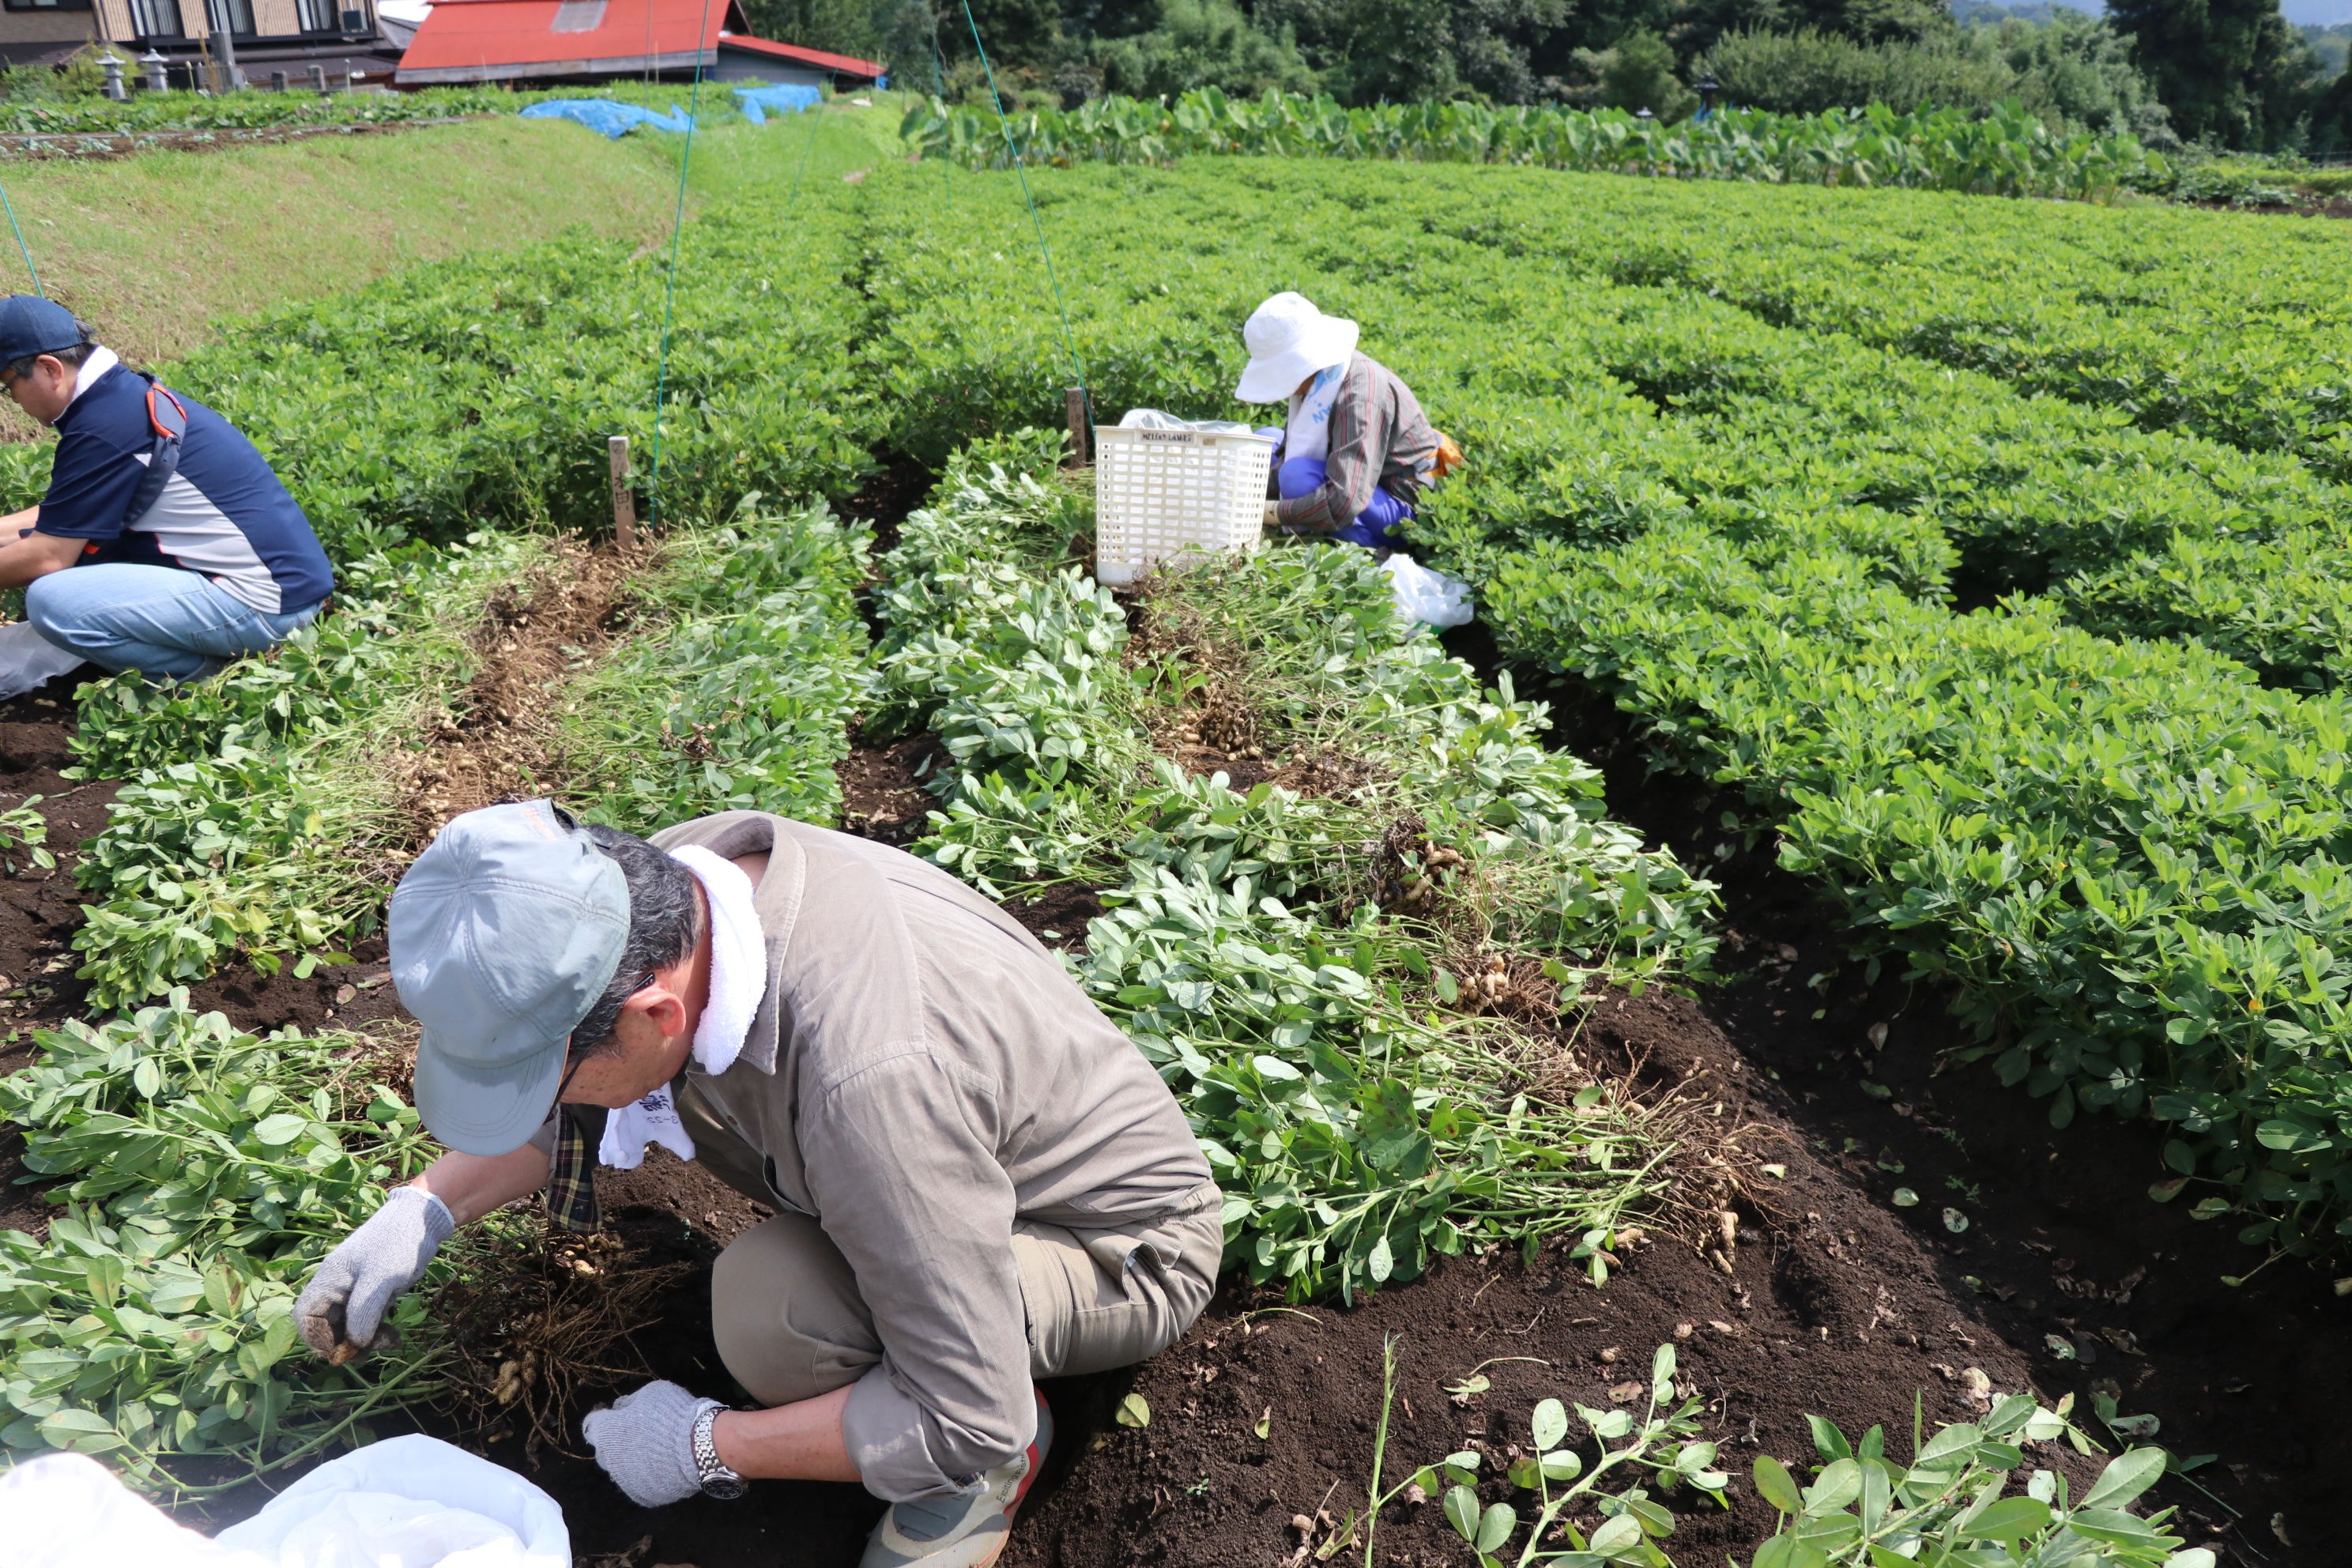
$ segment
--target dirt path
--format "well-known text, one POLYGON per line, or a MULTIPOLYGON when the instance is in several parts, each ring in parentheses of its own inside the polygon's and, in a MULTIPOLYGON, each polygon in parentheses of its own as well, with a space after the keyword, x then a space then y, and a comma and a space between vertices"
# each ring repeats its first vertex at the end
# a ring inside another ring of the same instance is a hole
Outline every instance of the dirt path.
POLYGON ((453 816, 504 799, 545 792, 551 785, 551 715, 568 677, 590 665, 618 631, 625 578, 648 559, 566 541, 555 546, 544 569, 493 595, 476 637, 477 671, 447 719, 425 737, 423 750, 404 754, 415 842, 420 848, 453 816))

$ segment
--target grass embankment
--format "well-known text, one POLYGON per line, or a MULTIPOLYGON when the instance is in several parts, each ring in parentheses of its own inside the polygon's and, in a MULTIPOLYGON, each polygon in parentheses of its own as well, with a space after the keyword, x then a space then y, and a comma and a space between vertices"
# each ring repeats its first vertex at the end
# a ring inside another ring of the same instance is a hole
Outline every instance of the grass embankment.
MULTIPOLYGON (((467 252, 517 247, 576 224, 604 237, 648 242, 666 233, 672 216, 677 164, 657 141, 641 137, 611 142, 574 126, 507 117, 383 134, 328 138, 203 153, 162 152, 123 160, 37 165, 11 172, 11 196, 47 291, 91 322, 123 356, 142 364, 174 359, 211 338, 216 321, 286 302, 347 290, 394 271, 467 252)), ((26 288, 21 258, 10 258, 5 272, 12 288, 26 288)))
MULTIPOLYGON (((613 142, 574 124, 504 116, 388 133, 323 138, 201 153, 159 151, 127 159, 35 164, 10 173, 10 195, 47 291, 85 318, 123 357, 142 366, 167 363, 212 341, 226 322, 272 307, 341 293, 395 273, 467 254, 515 249, 572 229, 646 248, 665 241, 676 215, 681 137, 641 132, 613 142)), ((779 116, 761 128, 735 118, 730 93, 707 85, 688 195, 688 216, 710 200, 797 178, 826 182, 901 155, 897 95, 878 95, 870 110, 841 100, 827 107, 812 141, 797 117, 779 116)), ((36 432, 13 408, 0 407, 0 439, 28 439, 36 432)), ((20 256, 0 265, 9 289, 29 289, 20 256)))

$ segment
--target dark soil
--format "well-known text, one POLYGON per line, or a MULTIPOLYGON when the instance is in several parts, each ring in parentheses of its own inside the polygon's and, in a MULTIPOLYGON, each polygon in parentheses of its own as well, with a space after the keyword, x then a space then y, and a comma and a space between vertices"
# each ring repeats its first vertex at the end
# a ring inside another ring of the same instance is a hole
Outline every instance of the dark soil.
MULTIPOLYGON (((1730 1254, 1720 1262, 1679 1241, 1655 1240, 1635 1250, 1604 1289, 1555 1251, 1523 1268, 1515 1255, 1456 1260, 1354 1309, 1265 1313, 1274 1300, 1231 1287, 1185 1340, 1134 1377, 1154 1415, 1148 1429, 1096 1428, 1092 1454, 1037 1506, 1005 1561, 1021 1568, 1285 1562, 1300 1542, 1291 1519, 1328 1511, 1339 1527, 1362 1509, 1381 1410, 1382 1344, 1394 1336, 1399 1373, 1385 1470, 1393 1485, 1415 1466, 1472 1446, 1501 1466, 1528 1443, 1528 1412, 1548 1395, 1605 1408, 1646 1375, 1656 1345, 1675 1342, 1686 1388, 1706 1402, 1705 1435, 1723 1445, 1724 1467, 1739 1479, 1728 1514, 1691 1495, 1669 1500, 1681 1521, 1672 1544, 1686 1565, 1748 1552, 1774 1518, 1744 1480, 1756 1453, 1796 1460, 1812 1453, 1804 1415, 1822 1414, 1853 1433, 1880 1423, 1906 1443, 1916 1394, 1930 1425, 1982 1413, 1985 1392, 2029 1389, 2032 1364, 1944 1282, 1934 1247, 1790 1133, 1767 1159, 1786 1175, 1761 1178, 1730 1254), (1489 1390, 1460 1400, 1446 1392, 1482 1363, 1485 1366, 1489 1390), (1267 1438, 1254 1429, 1272 1411, 1267 1438)), ((1655 991, 1640 999, 1612 994, 1593 1010, 1593 1042, 1676 1078, 1700 1069, 1731 1107, 1769 1128, 1793 1112, 1786 1096, 1749 1067, 1698 1004, 1655 991)), ((1394 1504, 1381 1518, 1382 1560, 1402 1565, 1464 1561, 1463 1546, 1434 1508, 1394 1504)), ((2052 1447, 2034 1458, 2080 1473, 2078 1458, 2052 1447)))
POLYGON ((882 746, 857 745, 836 768, 843 798, 842 829, 896 847, 920 836, 935 799, 923 785, 932 771, 946 756, 936 737, 927 732, 882 746))
MULTIPOLYGON (((31 1031, 79 1015, 86 987, 73 973, 79 962, 69 943, 81 921, 81 900, 72 877, 82 841, 102 829, 116 787, 110 783, 79 784, 58 776, 75 762, 69 747, 78 676, 68 676, 0 705, 0 810, 13 809, 37 795, 55 868, 35 868, 22 848, 0 854, 0 1074, 24 1067, 31 1055, 31 1031)), ((33 1188, 20 1186, 22 1139, 15 1127, 0 1123, 0 1226, 45 1236, 48 1210, 33 1188)))
POLYGON ((1846 948, 1843 921, 1805 883, 1778 868, 1769 844, 1743 850, 1715 826, 1727 801, 1688 776, 1651 772, 1622 716, 1587 690, 1543 692, 1560 703, 1558 742, 1604 766, 1611 811, 1723 882, 1727 982, 1706 992, 1703 1006, 1748 1059, 1794 1095, 1789 1121, 1825 1162, 1921 1240, 1944 1287, 2031 1361, 2037 1384, 2053 1397, 2072 1393, 2092 1434, 2122 1447, 2093 1415, 2093 1394, 2107 1393, 2123 1415, 2158 1417, 2154 1439, 2185 1457, 2215 1456, 2192 1474, 2205 1491, 2174 1484, 2160 1497, 2183 1508, 2193 1539, 2233 1563, 2352 1562, 2352 1525, 2326 1503, 2352 1458, 2352 1440, 2336 1414, 2352 1378, 2347 1306, 2319 1270, 2238 1244, 2232 1233, 2149 1201, 2147 1188, 2165 1177, 2155 1126, 2084 1114, 2062 1131, 2049 1127, 2045 1106, 1954 1057, 1977 1042, 1948 1012, 1948 996, 1905 982, 1895 963, 1874 984, 1846 948), (1946 1209, 1966 1217, 1964 1233, 1947 1229, 1946 1209), (1898 1187, 1918 1201, 1895 1208, 1898 1187))

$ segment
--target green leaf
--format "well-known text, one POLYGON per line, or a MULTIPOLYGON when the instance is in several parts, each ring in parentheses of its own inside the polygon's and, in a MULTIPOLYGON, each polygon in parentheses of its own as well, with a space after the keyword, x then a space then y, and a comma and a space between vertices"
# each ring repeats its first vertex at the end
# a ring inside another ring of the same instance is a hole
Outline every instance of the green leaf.
POLYGON ((1491 1553, 1500 1549, 1515 1529, 1517 1522, 1516 1510, 1507 1504, 1496 1503, 1486 1508, 1479 1521, 1473 1545, 1480 1553, 1491 1553))
POLYGON ((1531 1417, 1532 1441, 1538 1453, 1547 1452, 1558 1447, 1569 1432, 1569 1421, 1564 1405, 1556 1398, 1546 1398, 1536 1406, 1531 1417))
POLYGON ((308 1122, 306 1118, 297 1115, 280 1113, 265 1118, 254 1126, 254 1136, 261 1143, 270 1146, 280 1146, 289 1143, 301 1135, 308 1122))
POLYGON ((1803 1511, 1803 1502, 1794 1481, 1784 1465, 1770 1455, 1759 1455, 1753 1464, 1753 1476, 1759 1494, 1783 1514, 1795 1514, 1803 1511))
POLYGON ((2121 1509, 2152 1487, 2165 1474, 2166 1453, 2161 1447, 2130 1448, 2109 1463, 2082 1500, 2081 1506, 2087 1509, 2121 1509))
POLYGON ((1141 1394, 1130 1392, 1122 1398, 1115 1413, 1115 1420, 1118 1425, 1132 1428, 1149 1427, 1151 1417, 1150 1406, 1141 1394))
POLYGON ((122 1446, 123 1440, 110 1422, 93 1411, 66 1407, 52 1414, 38 1423, 41 1438, 53 1447, 93 1454, 122 1446))
POLYGON ((1963 1538, 2007 1542, 2019 1541, 2044 1528, 2053 1517, 2048 1506, 2029 1497, 2011 1497, 1996 1501, 1964 1522, 1959 1531, 1963 1538))
POLYGON ((1839 1459, 1824 1468, 1816 1481, 1803 1492, 1805 1510, 1814 1512, 1830 1512, 1847 1507, 1859 1497, 1862 1485, 1861 1463, 1854 1459, 1839 1459))
POLYGON ((1470 1487, 1458 1485, 1449 1489, 1444 1494, 1443 1507, 1444 1517, 1465 1542, 1475 1543, 1482 1519, 1481 1511, 1475 1491, 1470 1487))
POLYGON ((1638 1520, 1629 1514, 1620 1514, 1603 1521, 1592 1533, 1588 1543, 1591 1550, 1605 1557, 1614 1558, 1638 1555, 1645 1547, 1645 1535, 1638 1520))
POLYGON ((1829 1568, 1830 1559, 1822 1550, 1811 1542, 1790 1534, 1774 1536, 1759 1549, 1751 1568, 1829 1568))

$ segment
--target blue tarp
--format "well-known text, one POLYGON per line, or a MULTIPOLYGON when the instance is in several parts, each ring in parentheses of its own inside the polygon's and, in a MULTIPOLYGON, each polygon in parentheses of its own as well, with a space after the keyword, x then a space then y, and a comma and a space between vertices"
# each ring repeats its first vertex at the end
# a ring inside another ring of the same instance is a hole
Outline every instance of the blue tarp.
POLYGON ((576 121, 609 138, 617 139, 640 123, 658 130, 683 132, 690 129, 692 121, 674 102, 667 117, 639 106, 601 99, 541 100, 521 110, 522 118, 563 118, 576 121))
POLYGON ((755 124, 766 124, 768 111, 794 112, 817 107, 821 101, 821 90, 814 86, 740 86, 733 89, 743 114, 755 124))

